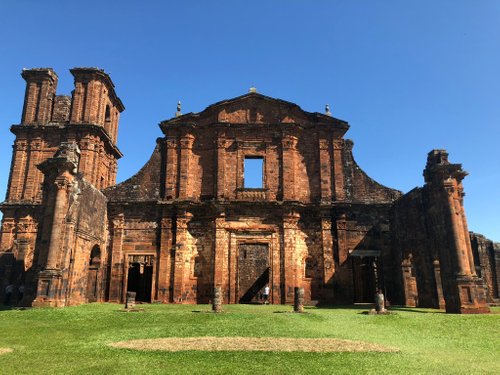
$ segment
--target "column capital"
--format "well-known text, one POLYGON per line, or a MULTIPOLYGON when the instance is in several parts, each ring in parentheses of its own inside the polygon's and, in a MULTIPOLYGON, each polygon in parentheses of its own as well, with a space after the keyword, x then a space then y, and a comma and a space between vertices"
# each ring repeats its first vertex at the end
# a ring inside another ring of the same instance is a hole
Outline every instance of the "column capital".
POLYGON ((193 218, 193 214, 187 211, 181 212, 183 213, 178 214, 176 222, 177 224, 177 228, 180 229, 187 229, 189 223, 192 219, 193 218))
POLYGON ((296 150, 297 142, 298 142, 298 138, 292 135, 288 134, 284 134, 282 138, 282 146, 284 150, 296 150))
POLYGON ((344 140, 342 139, 334 139, 333 142, 333 149, 336 150, 341 150, 343 148, 344 144, 344 140))
POLYGON ((294 211, 290 211, 283 214, 283 227, 286 229, 296 229, 299 221, 300 219, 300 215, 298 212, 294 211))
POLYGON ((124 229, 124 214, 122 213, 120 213, 112 220, 113 228, 114 229, 124 229))
POLYGON ((65 190, 69 189, 72 185, 72 181, 65 176, 64 175, 59 177, 54 181, 54 185, 57 189, 58 190, 65 190))
POLYGON ((319 146, 320 150, 329 150, 329 147, 330 143, 328 139, 319 139, 319 146))
POLYGON ((177 147, 177 138, 175 137, 167 137, 165 143, 166 141, 166 147, 169 149, 173 149, 177 147))
POLYGON ((332 222, 331 218, 327 217, 323 217, 321 220, 321 224, 322 230, 331 230, 332 228, 332 222))
POLYGON ((216 141, 216 145, 218 149, 225 149, 227 146, 228 141, 227 140, 224 136, 220 136, 222 137, 218 137, 216 141))
POLYGON ((182 149, 191 149, 193 145, 195 138, 193 135, 188 133, 189 134, 186 134, 180 138, 180 144, 182 149))
POLYGON ((173 219, 164 217, 165 218, 161 218, 160 223, 161 229, 168 229, 172 227, 172 220, 173 219))

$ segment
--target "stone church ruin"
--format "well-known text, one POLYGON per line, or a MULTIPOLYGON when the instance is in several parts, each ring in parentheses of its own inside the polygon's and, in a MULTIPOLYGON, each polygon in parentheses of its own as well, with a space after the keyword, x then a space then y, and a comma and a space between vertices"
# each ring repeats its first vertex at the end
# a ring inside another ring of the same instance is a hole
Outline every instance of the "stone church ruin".
POLYGON ((375 182, 359 168, 352 156, 353 142, 344 138, 349 123, 326 114, 305 112, 296 104, 252 92, 216 103, 197 113, 180 114, 159 124, 163 136, 157 139, 151 158, 136 175, 116 185, 117 160, 123 156, 117 146, 118 121, 124 107, 108 74, 97 68, 71 68, 75 86, 72 96, 56 95, 58 76, 51 68, 23 70, 22 76, 27 82, 21 123, 10 127, 15 136, 7 196, 0 208, 3 213, 0 243, 0 299, 8 285, 24 288, 21 306, 63 306, 106 301, 124 303, 128 292, 135 292, 137 302, 186 303, 211 303, 214 289, 220 287, 222 304, 258 302, 265 286, 270 286, 269 303, 293 304, 295 287, 303 288, 305 303, 344 304, 374 301, 375 292, 381 288, 391 304, 441 308, 453 313, 488 313, 488 304, 499 300, 500 246, 468 230, 463 204, 462 180, 467 174, 460 164, 451 163, 445 150, 430 151, 424 171, 425 185, 405 194, 375 182), (253 161, 261 170, 261 187, 249 187, 245 180, 245 166, 253 161))

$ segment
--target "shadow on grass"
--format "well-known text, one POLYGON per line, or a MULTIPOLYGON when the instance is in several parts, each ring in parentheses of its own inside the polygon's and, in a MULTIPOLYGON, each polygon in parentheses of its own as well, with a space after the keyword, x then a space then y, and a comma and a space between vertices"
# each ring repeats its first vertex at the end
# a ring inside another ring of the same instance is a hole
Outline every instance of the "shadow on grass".
POLYGON ((0 304, 0 311, 17 310, 25 310, 30 309, 30 307, 26 307, 18 306, 8 305, 0 304))
POLYGON ((423 309, 405 307, 403 306, 392 306, 388 309, 391 311, 399 311, 412 312, 428 314, 443 314, 446 312, 442 310, 432 309, 421 308, 423 309))
POLYGON ((331 305, 323 304, 315 306, 307 306, 304 308, 329 309, 334 309, 363 310, 369 309, 373 308, 374 304, 370 303, 355 303, 357 304, 345 305, 331 305))

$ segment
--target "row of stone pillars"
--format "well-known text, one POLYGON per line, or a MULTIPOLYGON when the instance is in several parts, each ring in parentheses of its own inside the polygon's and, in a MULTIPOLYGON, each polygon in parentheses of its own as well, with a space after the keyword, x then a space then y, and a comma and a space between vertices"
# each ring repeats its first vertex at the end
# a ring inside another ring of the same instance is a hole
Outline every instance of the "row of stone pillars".
MULTIPOLYGON (((304 288, 298 287, 294 287, 294 312, 299 313, 304 313, 304 288)), ((214 294, 212 302, 212 310, 214 313, 218 313, 222 312, 222 287, 214 287, 214 294)), ((128 291, 126 297, 126 301, 125 308, 129 310, 135 308, 135 301, 136 293, 128 291)))
MULTIPOLYGON (((294 287, 294 312, 299 313, 304 313, 304 288, 298 287, 294 287)), ((214 287, 214 294, 212 302, 212 311, 216 313, 222 312, 222 288, 218 287, 214 287)))

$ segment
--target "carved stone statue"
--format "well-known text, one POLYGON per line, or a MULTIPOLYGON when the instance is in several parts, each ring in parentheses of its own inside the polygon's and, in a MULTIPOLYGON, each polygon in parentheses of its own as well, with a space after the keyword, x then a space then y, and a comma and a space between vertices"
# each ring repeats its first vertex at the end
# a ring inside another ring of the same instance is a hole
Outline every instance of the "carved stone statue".
POLYGON ((58 151, 55 153, 54 158, 62 159, 66 159, 66 161, 73 164, 74 166, 72 173, 76 174, 79 162, 81 152, 78 146, 75 142, 62 142, 59 147, 58 151))

